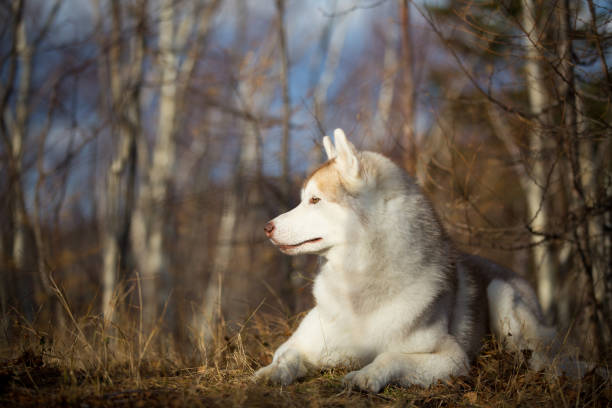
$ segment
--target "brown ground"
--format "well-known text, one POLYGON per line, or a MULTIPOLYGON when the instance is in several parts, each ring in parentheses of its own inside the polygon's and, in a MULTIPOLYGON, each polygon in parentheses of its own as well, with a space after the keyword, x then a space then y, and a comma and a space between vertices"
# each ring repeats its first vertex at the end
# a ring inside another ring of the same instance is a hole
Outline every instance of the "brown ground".
POLYGON ((329 370, 316 373, 288 387, 254 384, 249 380, 254 368, 270 358, 272 351, 283 338, 273 337, 263 342, 261 332, 252 335, 244 332, 239 336, 224 339, 226 343, 207 366, 191 368, 168 357, 144 360, 137 364, 111 362, 101 365, 99 358, 92 359, 88 370, 86 360, 77 361, 76 356, 54 353, 53 348, 39 345, 22 350, 18 356, 0 361, 0 406, 40 406, 44 407, 67 406, 91 407, 106 406, 202 406, 207 407, 256 406, 403 406, 436 407, 444 406, 487 407, 493 406, 612 407, 612 389, 610 382, 593 373, 578 381, 528 371, 521 357, 504 352, 494 341, 489 341, 468 376, 435 385, 429 388, 388 386, 380 395, 346 390, 341 380, 346 370, 329 370))

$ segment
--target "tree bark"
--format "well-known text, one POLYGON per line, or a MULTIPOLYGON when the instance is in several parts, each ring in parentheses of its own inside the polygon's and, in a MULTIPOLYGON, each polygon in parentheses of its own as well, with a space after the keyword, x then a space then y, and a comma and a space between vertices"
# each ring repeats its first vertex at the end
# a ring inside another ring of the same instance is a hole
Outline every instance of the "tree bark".
POLYGON ((405 151, 403 162, 407 170, 414 175, 418 166, 417 160, 415 124, 416 111, 416 92, 414 80, 414 55, 413 45, 411 39, 411 5, 409 0, 401 0, 401 16, 402 38, 402 70, 403 74, 402 105, 402 109, 404 117, 403 130, 403 144, 405 151))
POLYGON ((33 47, 28 41, 25 17, 26 0, 14 0, 11 7, 12 27, 12 40, 7 78, 2 87, 1 110, 2 135, 5 143, 8 161, 8 187, 10 192, 8 207, 10 214, 11 231, 7 249, 10 253, 9 258, 11 269, 15 275, 16 285, 19 292, 18 298, 21 305, 21 310, 28 319, 33 319, 34 308, 32 293, 34 288, 30 286, 31 281, 26 281, 23 275, 25 270, 29 267, 28 260, 35 259, 29 252, 32 248, 28 244, 29 221, 25 203, 23 172, 23 156, 28 128, 33 47), (13 94, 15 94, 13 107, 10 102, 13 94))
POLYGON ((150 331, 160 310, 159 306, 164 304, 168 299, 170 278, 167 270, 168 260, 163 245, 165 218, 165 207, 168 196, 168 185, 175 160, 175 137, 176 95, 178 71, 176 50, 174 46, 174 31, 175 5, 173 0, 165 0, 161 2, 159 26, 159 63, 161 74, 157 135, 150 166, 142 172, 145 178, 142 183, 139 197, 132 221, 132 240, 139 269, 142 277, 141 284, 143 295, 143 326, 150 331), (162 283, 166 290, 158 297, 157 288, 158 283, 162 283))
MULTIPOLYGON (((610 212, 609 213, 591 217, 589 221, 589 231, 592 238, 592 249, 594 293, 598 311, 600 330, 603 344, 610 344, 612 337, 612 324, 607 316, 612 315, 612 235, 604 230, 604 225, 611 225, 610 212)), ((610 157, 612 143, 603 143, 597 144, 588 134, 586 123, 583 117, 578 123, 578 128, 583 140, 578 149, 581 182, 585 190, 585 201, 588 206, 595 205, 598 193, 598 182, 609 187, 603 194, 608 197, 612 196, 610 189, 612 185, 609 174, 605 169, 606 160, 597 158, 597 149, 603 157, 610 157)), ((612 100, 612 81, 602 45, 603 36, 599 33, 596 10, 592 0, 588 0, 588 6, 591 19, 590 30, 593 36, 600 62, 603 77, 607 85, 605 90, 609 101, 612 100)), ((577 94, 577 112, 584 112, 584 107, 582 98, 577 94)), ((569 2, 565 0, 566 7, 569 12, 569 2)))
POLYGON ((13 197, 15 201, 13 217, 14 228, 13 243, 13 264, 19 272, 25 268, 28 249, 26 239, 28 222, 23 190, 22 170, 23 150, 27 131, 29 111, 29 97, 30 93, 33 50, 28 42, 26 29, 25 16, 20 12, 16 34, 16 49, 19 68, 18 88, 16 97, 15 116, 11 143, 12 147, 13 177, 13 197))
POLYGON ((290 193, 290 134, 291 104, 289 90, 289 60, 287 48, 287 42, 285 26, 284 22, 285 18, 285 0, 276 0, 278 24, 278 31, 280 59, 280 78, 282 94, 283 111, 282 116, 282 141, 281 152, 282 174, 282 190, 287 198, 290 193))
MULTIPOLYGON (((289 61, 285 23, 285 0, 276 0, 277 16, 278 22, 277 26, 280 52, 280 77, 282 96, 283 109, 282 118, 282 144, 281 149, 282 177, 282 182, 281 186, 285 203, 290 203, 291 185, 290 164, 291 160, 290 153, 290 145, 291 141, 290 136, 291 104, 289 86, 289 61)), ((295 286, 296 278, 293 273, 293 259, 288 257, 282 257, 281 263, 285 278, 285 283, 282 289, 282 297, 288 301, 287 308, 294 313, 295 305, 295 301, 297 288, 295 286)), ((284 212, 290 208, 283 208, 284 212)))
MULTIPOLYGON (((104 203, 102 237, 103 252, 102 287, 102 306, 104 318, 108 322, 112 321, 116 305, 113 300, 120 273, 126 269, 129 250, 129 234, 134 203, 137 154, 136 143, 141 130, 140 117, 140 84, 142 83, 145 35, 143 27, 146 17, 146 1, 142 3, 137 20, 137 29, 131 39, 129 53, 125 57, 121 33, 123 29, 123 19, 120 1, 113 0, 111 4, 112 25, 110 37, 111 41, 108 56, 110 92, 107 96, 110 100, 111 133, 117 131, 117 140, 118 148, 108 170, 106 177, 106 191, 104 203)), ((102 83, 106 81, 104 75, 105 60, 100 56, 99 63, 99 75, 102 83)), ((98 0, 94 3, 97 14, 97 27, 101 30, 102 24, 98 0)), ((106 48, 106 44, 100 40, 99 45, 101 49, 106 48)))
MULTIPOLYGON (((558 16, 560 39, 559 43, 560 73, 560 86, 564 100, 563 112, 564 122, 564 141, 570 164, 571 203, 574 209, 587 206, 592 206, 595 194, 593 182, 593 167, 596 162, 591 154, 592 150, 586 133, 585 122, 580 105, 579 96, 577 90, 574 70, 575 62, 571 34, 572 30, 571 21, 571 10, 569 0, 564 0, 563 5, 558 7, 558 16)), ((587 281, 586 306, 587 319, 589 323, 589 336, 593 341, 594 355, 598 356, 602 349, 602 341, 604 341, 603 322, 606 320, 602 309, 605 293, 605 284, 603 271, 597 255, 597 237, 602 236, 601 226, 598 221, 602 221, 600 217, 591 216, 586 223, 576 226, 576 245, 587 281)))
MULTIPOLYGON (((269 106, 272 93, 270 81, 262 80, 257 74, 253 74, 257 58, 253 53, 248 53, 238 65, 242 68, 236 76, 241 80, 237 85, 234 102, 241 110, 248 113, 253 120, 240 120, 240 139, 235 158, 236 166, 233 172, 229 190, 226 194, 218 234, 216 238, 217 244, 205 296, 203 300, 201 319, 198 325, 199 339, 204 350, 213 341, 218 339, 220 324, 229 311, 222 308, 227 305, 222 303, 221 295, 223 290, 231 290, 234 296, 246 295, 249 288, 244 286, 244 282, 250 280, 244 274, 255 272, 244 267, 233 269, 232 259, 251 260, 251 247, 246 252, 242 250, 245 244, 252 244, 253 237, 261 233, 260 224, 263 218, 260 213, 261 207, 260 185, 261 173, 261 135, 256 107, 269 106), (239 220, 242 228, 235 228, 239 220), (244 287, 237 287, 238 283, 244 287)), ((238 38, 240 44, 246 42, 247 12, 243 10, 238 38)), ((273 52, 277 44, 269 39, 261 52, 262 58, 268 58, 273 52)))
POLYGON ((545 114, 544 110, 547 106, 547 91, 545 85, 545 81, 540 64, 541 57, 538 49, 541 32, 536 21, 536 9, 533 0, 523 0, 521 15, 521 20, 525 36, 525 45, 527 52, 525 65, 526 85, 530 110, 537 119, 533 122, 531 134, 529 138, 529 149, 531 169, 530 175, 532 182, 528 184, 526 193, 528 222, 532 231, 531 240, 534 245, 532 254, 537 280, 537 291, 544 314, 550 323, 554 320, 554 310, 555 294, 557 287, 557 276, 548 241, 541 242, 542 238, 537 233, 546 232, 549 218, 547 203, 547 168, 544 153, 546 142, 546 136, 544 132, 545 114))
MULTIPOLYGON (((399 61, 396 49, 396 42, 398 38, 397 30, 389 28, 384 33, 384 38, 385 44, 382 71, 382 80, 377 102, 377 109, 372 122, 372 140, 379 145, 383 143, 388 133, 387 129, 389 121, 394 94, 396 74, 399 67, 399 61)), ((403 123, 403 133, 409 132, 411 141, 413 137, 412 130, 412 123, 403 123)), ((402 44, 405 39, 402 36, 402 44)), ((402 26, 402 35, 404 29, 402 26)), ((405 64, 405 60, 401 61, 405 64)), ((411 77, 411 73, 407 74, 411 77)))
MULTIPOLYGON (((196 5, 193 14, 184 17, 183 24, 176 29, 175 24, 177 3, 173 0, 163 0, 161 4, 158 36, 159 52, 160 89, 157 132, 157 137, 153 148, 151 164, 139 160, 139 166, 141 175, 140 192, 132 219, 132 242, 137 262, 142 278, 144 326, 150 331, 162 307, 169 299, 172 279, 169 270, 169 260, 164 244, 165 229, 167 222, 167 202, 169 198, 169 187, 176 158, 176 140, 178 121, 186 106, 184 101, 195 67, 196 62, 208 34, 214 13, 221 1, 215 0, 206 6, 196 5), (187 47, 188 32, 197 32, 191 44, 187 47)), ((143 146, 138 150, 147 150, 143 146)))

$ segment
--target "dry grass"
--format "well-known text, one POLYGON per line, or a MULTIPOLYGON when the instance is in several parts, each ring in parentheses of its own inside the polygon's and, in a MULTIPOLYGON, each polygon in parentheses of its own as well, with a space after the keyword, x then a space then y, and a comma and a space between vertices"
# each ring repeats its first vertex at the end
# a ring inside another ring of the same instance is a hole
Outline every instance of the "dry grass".
POLYGON ((76 406, 85 407, 108 406, 332 406, 479 406, 486 407, 495 406, 612 407, 612 388, 609 382, 592 373, 580 380, 553 377, 527 370, 522 357, 505 352, 493 339, 488 340, 468 376, 435 385, 429 388, 388 386, 381 394, 370 394, 345 389, 341 380, 346 371, 341 369, 327 370, 315 373, 288 387, 254 384, 250 379, 254 369, 270 361, 273 351, 295 328, 301 316, 289 320, 257 313, 232 332, 224 326, 207 350, 195 350, 202 339, 192 340, 194 351, 178 353, 163 337, 163 327, 157 326, 144 333, 137 318, 112 325, 95 316, 74 317, 60 291, 56 294, 63 303, 67 317, 66 327, 59 333, 45 332, 26 322, 19 316, 14 316, 13 340, 2 350, 3 358, 0 362, 0 406, 76 406))

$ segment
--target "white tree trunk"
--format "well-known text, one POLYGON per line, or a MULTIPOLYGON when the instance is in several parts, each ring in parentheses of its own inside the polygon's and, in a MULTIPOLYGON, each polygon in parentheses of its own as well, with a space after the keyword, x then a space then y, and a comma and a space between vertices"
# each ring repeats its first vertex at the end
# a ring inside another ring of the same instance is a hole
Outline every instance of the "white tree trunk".
MULTIPOLYGON (((113 300, 120 263, 120 244, 122 231, 126 228, 120 207, 123 198, 134 193, 122 188, 122 180, 129 160, 134 160, 130 153, 135 136, 122 125, 119 134, 120 147, 115 158, 109 167, 106 180, 105 210, 102 242, 103 246, 103 264, 102 279, 103 287, 102 302, 104 318, 108 321, 112 320, 115 307, 113 300)), ((126 205, 125 211, 131 211, 126 205)))
MULTIPOLYGON (((221 297, 224 283, 231 267, 231 259, 240 257, 234 241, 248 242, 252 228, 258 228, 258 218, 256 213, 257 187, 253 182, 260 171, 261 159, 261 150, 259 144, 259 129, 255 120, 242 120, 241 125, 241 136, 237 158, 237 165, 232 176, 231 190, 227 193, 217 238, 217 248, 203 303, 201 318, 195 320, 203 350, 213 339, 223 315, 221 297), (238 219, 242 219, 240 232, 235 232, 238 219), (248 207, 242 215, 243 208, 241 204, 246 202, 248 207), (242 198, 246 195, 246 200, 242 198)), ((253 67, 258 62, 254 54, 247 54, 238 77, 244 79, 239 83, 235 103, 240 108, 253 116, 257 116, 256 108, 269 106, 272 94, 270 81, 262 81, 255 75, 246 73, 257 71, 253 67)), ((276 44, 274 41, 266 41, 267 46, 261 52, 265 59, 271 54, 276 44)), ((246 282, 246 277, 236 276, 234 281, 246 282)), ((235 294, 240 293, 240 289, 233 287, 231 291, 235 294)), ((244 271, 236 271, 238 275, 244 271)))
POLYGON ((15 177, 14 182, 14 197, 15 203, 13 211, 14 234, 13 239, 13 260, 16 270, 22 270, 26 265, 27 252, 26 243, 27 219, 24 199, 22 173, 23 146, 27 132, 27 122, 29 114, 29 97, 31 82, 32 58, 32 49, 28 42, 26 28, 25 17, 22 13, 19 19, 16 34, 16 50, 19 67, 19 74, 14 123, 11 142, 15 177))
MULTIPOLYGON (((114 310, 116 306, 113 302, 120 266, 125 260, 126 248, 121 248, 123 238, 129 229, 129 219, 131 215, 135 184, 132 181, 136 157, 135 146, 141 126, 138 112, 140 108, 139 87, 142 80, 142 68, 144 49, 144 32, 138 31, 131 37, 129 55, 125 56, 121 39, 122 23, 120 3, 114 2, 111 6, 112 21, 111 42, 108 55, 109 68, 108 80, 105 75, 105 59, 101 56, 99 62, 100 82, 110 81, 110 91, 107 96, 104 88, 101 93, 110 100, 111 110, 109 116, 115 119, 111 132, 117 132, 117 150, 106 174, 106 189, 103 202, 102 225, 103 266, 102 273, 102 306, 104 318, 108 322, 113 319, 114 310)), ((96 13, 98 29, 102 30, 102 17, 100 13, 99 0, 94 0, 94 9, 96 13)), ((138 19, 145 19, 146 8, 141 10, 138 19)), ((98 44, 102 50, 106 45, 101 39, 98 44)))
MULTIPOLYGON (((610 211, 599 216, 591 216, 589 223, 589 231, 591 236, 592 272, 594 287, 594 296, 599 308, 602 339, 602 344, 609 344, 612 337, 612 324, 609 317, 612 312, 612 275, 611 277, 612 253, 611 248, 612 234, 606 232, 603 225, 610 225, 610 211)), ((596 203, 598 185, 608 186, 604 196, 610 197, 611 186, 610 173, 605 171, 605 167, 610 156, 611 148, 610 144, 594 142, 587 133, 586 121, 582 114, 585 108, 581 97, 577 94, 578 130, 579 135, 585 139, 580 145, 578 154, 581 173, 581 181, 585 191, 585 200, 587 205, 592 206, 596 203)), ((591 30, 599 36, 603 37, 598 31, 598 18, 593 1, 588 1, 591 18, 591 30)), ((601 68, 610 85, 609 68, 602 50, 600 54, 601 68)), ((570 7, 569 1, 565 0, 565 9, 570 7)))
MULTIPOLYGON (((5 56, 9 63, 6 71, 6 86, 0 86, 3 102, 0 112, 10 136, 5 139, 10 171, 10 188, 9 205, 13 230, 9 249, 12 265, 18 275, 19 298, 22 303, 24 312, 28 319, 33 318, 32 292, 49 289, 45 285, 45 275, 39 275, 43 278, 40 283, 38 279, 28 280, 27 285, 22 278, 24 270, 31 269, 36 270, 36 255, 42 256, 28 241, 28 234, 31 230, 27 213, 23 162, 24 148, 28 133, 28 124, 32 107, 31 102, 32 73, 33 59, 38 43, 45 37, 58 12, 62 0, 55 0, 34 41, 29 40, 26 24, 26 5, 24 0, 14 0, 7 11, 12 21, 11 27, 12 35, 11 53, 5 56), (7 95, 14 90, 16 95, 13 103, 7 95), (16 81, 16 90, 12 83, 16 81), (29 288, 31 282, 35 282, 29 288)), ((38 268, 40 273, 44 274, 43 268, 38 268)), ((41 242, 36 239, 35 244, 41 242)))
POLYGON ((174 46, 174 23, 175 5, 173 0, 165 0, 161 3, 159 26, 159 46, 160 52, 159 63, 161 75, 157 138, 153 150, 152 162, 144 172, 144 179, 141 185, 139 199, 132 220, 132 241, 142 279, 141 283, 143 294, 143 314, 144 326, 150 329, 158 315, 160 305, 167 301, 168 290, 161 296, 157 296, 157 283, 170 283, 167 268, 168 261, 163 245, 163 231, 165 223, 164 210, 167 199, 167 190, 175 160, 175 126, 177 77, 178 73, 177 60, 177 51, 174 46))
POLYGON ((203 350, 215 337, 215 333, 218 324, 222 317, 222 312, 221 297, 223 286, 223 279, 227 270, 229 269, 232 251, 235 227, 239 209, 239 200, 238 193, 232 191, 227 197, 221 217, 217 238, 217 243, 212 267, 209 279, 204 295, 204 300, 202 313, 200 319, 196 319, 199 336, 200 346, 203 350))
MULTIPOLYGON (((259 154, 257 135, 255 124, 248 122, 242 122, 242 135, 239 146, 238 162, 232 180, 231 190, 227 195, 222 214, 217 239, 217 246, 210 276, 204 298, 203 312, 200 324, 200 338, 206 346, 213 339, 219 323, 222 319, 221 300, 224 279, 231 265, 231 260, 235 255, 236 225, 241 209, 242 195, 246 193, 250 183, 246 182, 247 178, 252 178, 258 172, 259 154)), ((253 93, 254 78, 248 78, 239 85, 239 103, 253 93)), ((247 226, 243 229, 248 230, 250 226, 247 226)))
MULTIPOLYGON (((532 229, 537 232, 546 232, 548 225, 548 212, 546 198, 547 175, 544 156, 545 138, 543 132, 544 110, 547 105, 547 93, 544 80, 539 63, 540 55, 538 48, 540 32, 536 24, 535 17, 536 10, 533 0, 523 0, 521 20, 525 34, 525 44, 527 51, 527 58, 525 63, 526 85, 531 112, 540 119, 532 124, 532 132, 529 139, 529 149, 531 157, 531 183, 528 183, 526 193, 528 220, 532 229)), ((557 276, 551 252, 548 243, 537 244, 542 240, 542 236, 531 234, 532 243, 536 244, 533 249, 533 257, 537 280, 537 290, 540 302, 547 319, 551 319, 554 308, 555 294, 557 287, 557 276)))

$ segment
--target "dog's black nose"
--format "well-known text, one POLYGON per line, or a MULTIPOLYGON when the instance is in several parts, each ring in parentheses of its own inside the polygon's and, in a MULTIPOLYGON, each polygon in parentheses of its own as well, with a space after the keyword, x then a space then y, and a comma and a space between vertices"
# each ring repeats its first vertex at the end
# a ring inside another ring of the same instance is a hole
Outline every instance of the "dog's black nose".
POLYGON ((272 221, 270 221, 264 226, 264 230, 267 237, 271 237, 273 231, 275 227, 272 221))

